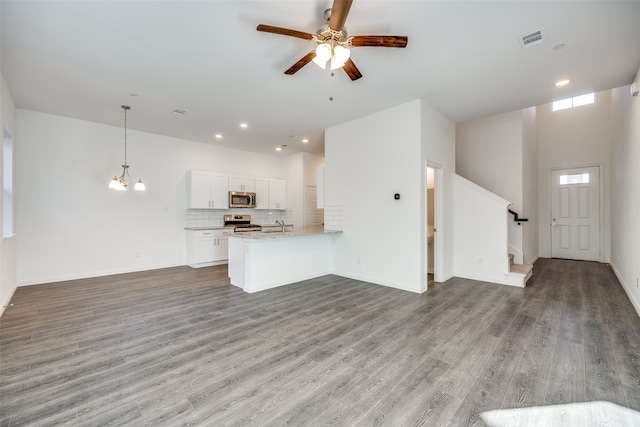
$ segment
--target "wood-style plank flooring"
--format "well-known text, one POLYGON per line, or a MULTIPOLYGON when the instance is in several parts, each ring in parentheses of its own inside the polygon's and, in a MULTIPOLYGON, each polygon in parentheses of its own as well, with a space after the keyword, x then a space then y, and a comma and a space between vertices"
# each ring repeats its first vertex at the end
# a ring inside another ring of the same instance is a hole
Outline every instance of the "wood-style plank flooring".
POLYGON ((226 266, 197 269, 183 267, 18 288, 0 321, 0 426, 80 425, 85 426, 283 426, 359 426, 380 425, 399 426, 640 425, 640 320, 609 266, 598 263, 540 259, 526 289, 460 279, 431 284, 428 293, 419 295, 334 276, 328 276, 250 295, 228 284, 226 266))

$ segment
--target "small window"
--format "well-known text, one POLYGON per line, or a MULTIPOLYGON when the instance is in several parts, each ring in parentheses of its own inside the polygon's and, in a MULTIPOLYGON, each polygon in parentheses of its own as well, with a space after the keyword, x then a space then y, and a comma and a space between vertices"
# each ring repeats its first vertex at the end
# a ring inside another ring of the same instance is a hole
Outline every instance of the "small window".
POLYGON ((560 185, 583 184, 589 184, 589 173, 581 173, 583 174, 578 174, 560 175, 560 185))
POLYGON ((593 104, 594 102, 594 93, 591 93, 583 95, 572 98, 573 102, 573 107, 576 107, 584 105, 593 104))
POLYGON ((556 111, 566 109, 574 107, 573 106, 572 98, 568 98, 563 100, 555 101, 553 104, 553 111, 556 111))
POLYGON ((582 95, 553 102, 552 110, 555 111, 581 106, 595 103, 595 93, 587 93, 589 94, 582 95))

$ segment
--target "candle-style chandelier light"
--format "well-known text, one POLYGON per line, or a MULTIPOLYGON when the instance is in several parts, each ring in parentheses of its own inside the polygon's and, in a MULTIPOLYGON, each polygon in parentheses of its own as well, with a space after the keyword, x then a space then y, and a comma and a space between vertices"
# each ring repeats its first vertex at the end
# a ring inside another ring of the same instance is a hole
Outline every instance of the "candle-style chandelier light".
MULTIPOLYGON (((129 179, 131 179, 128 170, 129 166, 127 163, 127 112, 131 107, 125 105, 121 105, 121 107, 124 111, 124 162, 122 165, 123 170, 120 176, 115 176, 109 183, 109 188, 118 191, 126 191, 128 187, 129 179)), ((145 191, 146 189, 145 185, 140 178, 134 186, 134 190, 139 191, 145 191)))

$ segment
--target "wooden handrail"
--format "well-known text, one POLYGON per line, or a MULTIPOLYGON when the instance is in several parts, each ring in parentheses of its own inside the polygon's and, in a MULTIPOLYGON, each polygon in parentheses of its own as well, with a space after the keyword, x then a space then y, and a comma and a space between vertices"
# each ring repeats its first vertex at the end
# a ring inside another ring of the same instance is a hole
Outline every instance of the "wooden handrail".
POLYGON ((514 221, 518 223, 519 226, 521 223, 522 222, 527 222, 528 220, 528 218, 519 218, 519 217, 518 213, 510 209, 508 209, 508 212, 513 215, 514 215, 514 221))

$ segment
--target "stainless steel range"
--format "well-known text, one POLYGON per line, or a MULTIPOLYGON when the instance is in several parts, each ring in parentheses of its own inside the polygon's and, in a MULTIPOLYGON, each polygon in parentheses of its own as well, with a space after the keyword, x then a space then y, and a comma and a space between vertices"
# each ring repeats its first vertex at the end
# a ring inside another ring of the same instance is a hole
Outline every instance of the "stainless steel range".
POLYGON ((261 231, 261 225, 251 224, 251 215, 243 215, 233 214, 231 215, 224 215, 224 223, 225 227, 234 227, 234 232, 240 232, 261 231))

